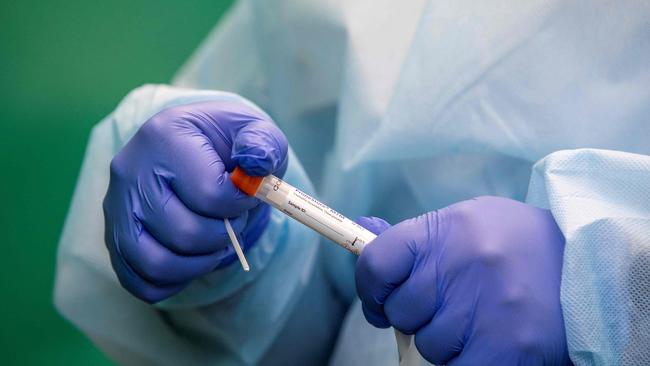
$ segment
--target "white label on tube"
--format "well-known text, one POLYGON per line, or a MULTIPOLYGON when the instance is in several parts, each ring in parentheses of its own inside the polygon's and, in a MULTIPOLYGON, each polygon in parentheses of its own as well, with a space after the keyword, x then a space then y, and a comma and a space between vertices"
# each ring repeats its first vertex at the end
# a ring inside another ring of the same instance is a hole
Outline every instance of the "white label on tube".
POLYGON ((281 191, 278 191, 271 189, 266 196, 270 202, 276 205, 281 206, 283 207, 286 203, 287 197, 287 195, 282 193, 281 191))
POLYGON ((272 181, 272 188, 268 190, 265 196, 266 201, 302 223, 308 226, 326 237, 358 255, 366 244, 375 238, 374 234, 332 209, 296 188, 275 177, 272 181))

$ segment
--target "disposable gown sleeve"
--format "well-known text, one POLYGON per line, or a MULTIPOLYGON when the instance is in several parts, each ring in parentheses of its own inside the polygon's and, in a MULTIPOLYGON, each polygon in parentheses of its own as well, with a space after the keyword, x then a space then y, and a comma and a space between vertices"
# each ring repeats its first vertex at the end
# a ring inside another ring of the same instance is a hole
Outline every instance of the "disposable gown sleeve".
POLYGON ((650 365, 650 272, 650 156, 605 150, 581 149, 554 152, 535 164, 528 192, 528 202, 551 210, 566 239, 561 288, 561 299, 570 356, 575 365, 650 365))
MULTIPOLYGON (((155 306, 140 301, 121 287, 112 269, 103 239, 104 228, 101 203, 109 182, 109 166, 112 158, 147 119, 162 109, 186 103, 227 98, 243 98, 231 93, 174 88, 161 85, 146 85, 131 92, 110 115, 93 128, 73 198, 58 247, 54 300, 57 310, 80 329, 101 349, 120 364, 146 365, 237 364, 256 364, 277 337, 302 291, 310 281, 316 259, 318 237, 302 226, 290 222, 280 214, 273 213, 269 225, 254 247, 246 253, 252 270, 244 275, 238 263, 195 280, 181 293, 155 306), (295 275, 286 277, 287 272, 295 275)), ((290 158, 295 161, 284 176, 314 194, 306 176, 290 151, 290 158)))

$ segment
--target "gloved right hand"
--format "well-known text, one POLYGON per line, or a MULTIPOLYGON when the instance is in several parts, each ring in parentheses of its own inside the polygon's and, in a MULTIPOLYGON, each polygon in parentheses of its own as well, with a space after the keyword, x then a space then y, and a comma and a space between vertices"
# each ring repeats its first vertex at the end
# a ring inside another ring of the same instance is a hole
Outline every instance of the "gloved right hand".
POLYGON ((112 161, 109 187, 103 203, 105 222, 105 241, 110 254, 112 265, 123 287, 142 300, 153 303, 169 297, 183 289, 192 279, 232 263, 236 258, 225 229, 223 218, 230 218, 234 229, 242 239, 245 251, 258 239, 269 220, 269 206, 239 191, 229 179, 229 173, 239 164, 249 175, 260 176, 271 174, 282 176, 287 168, 288 143, 284 135, 268 116, 243 99, 231 99, 195 103, 173 107, 162 111, 150 118, 112 161))
POLYGON ((564 238, 550 211, 501 197, 478 197, 391 226, 378 218, 362 218, 357 222, 380 235, 365 247, 356 265, 356 285, 366 319, 378 328, 392 326, 406 334, 414 334, 416 347, 422 356, 432 363, 440 365, 570 365, 560 300, 560 287, 564 245, 564 238))

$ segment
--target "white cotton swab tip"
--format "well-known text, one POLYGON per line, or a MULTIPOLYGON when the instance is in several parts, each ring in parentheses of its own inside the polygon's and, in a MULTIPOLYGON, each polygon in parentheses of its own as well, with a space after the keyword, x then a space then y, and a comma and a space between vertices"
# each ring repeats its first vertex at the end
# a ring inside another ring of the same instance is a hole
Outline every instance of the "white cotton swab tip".
POLYGON ((233 247, 242 266, 245 272, 250 270, 249 265, 243 252, 241 248, 240 244, 229 220, 226 217, 224 220, 227 232, 230 239, 233 247))

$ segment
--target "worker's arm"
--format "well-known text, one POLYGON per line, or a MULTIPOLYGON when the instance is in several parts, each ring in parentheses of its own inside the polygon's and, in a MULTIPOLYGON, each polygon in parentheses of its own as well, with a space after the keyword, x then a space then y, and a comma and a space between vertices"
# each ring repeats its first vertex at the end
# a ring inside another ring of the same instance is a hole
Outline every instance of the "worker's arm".
MULTIPOLYGON (((526 204, 502 198, 488 197, 462 202, 399 224, 383 232, 362 254, 357 265, 357 286, 367 321, 379 327, 391 326, 414 335, 417 348, 428 360, 443 364, 565 364, 569 357, 575 365, 636 363, 643 364, 650 359, 647 345, 650 340, 650 320, 648 316, 650 289, 650 162, 649 156, 606 150, 581 149, 558 151, 547 156, 534 165, 526 204)), ((360 222, 368 227, 383 228, 379 219, 365 219, 360 222)))
POLYGON ((230 93, 174 88, 161 85, 148 85, 132 91, 116 109, 93 129, 58 249, 55 297, 56 308, 114 360, 121 364, 154 365, 257 364, 262 360, 296 359, 305 364, 320 362, 326 355, 341 319, 342 306, 320 270, 317 234, 277 212, 266 211, 231 188, 227 173, 235 160, 253 173, 259 167, 282 174, 287 157, 290 161, 284 177, 311 195, 314 191, 298 160, 287 147, 280 133, 265 114, 239 96, 230 93), (220 218, 229 215, 244 244, 251 271, 245 273, 233 255, 220 218), (296 351, 292 342, 301 333, 301 349, 296 351), (153 305, 148 303, 167 297, 172 296, 153 305), (111 265, 109 250, 116 267, 111 265), (169 240, 175 236, 185 240, 169 240), (310 333, 305 329, 321 329, 310 333), (113 159, 113 178, 110 166, 113 159))
POLYGON ((561 298, 570 356, 575 365, 589 365, 648 364, 650 360, 650 287, 650 156, 617 151, 593 149, 577 149, 553 152, 535 164, 528 192, 527 202, 550 210, 566 239, 562 277, 561 298))

